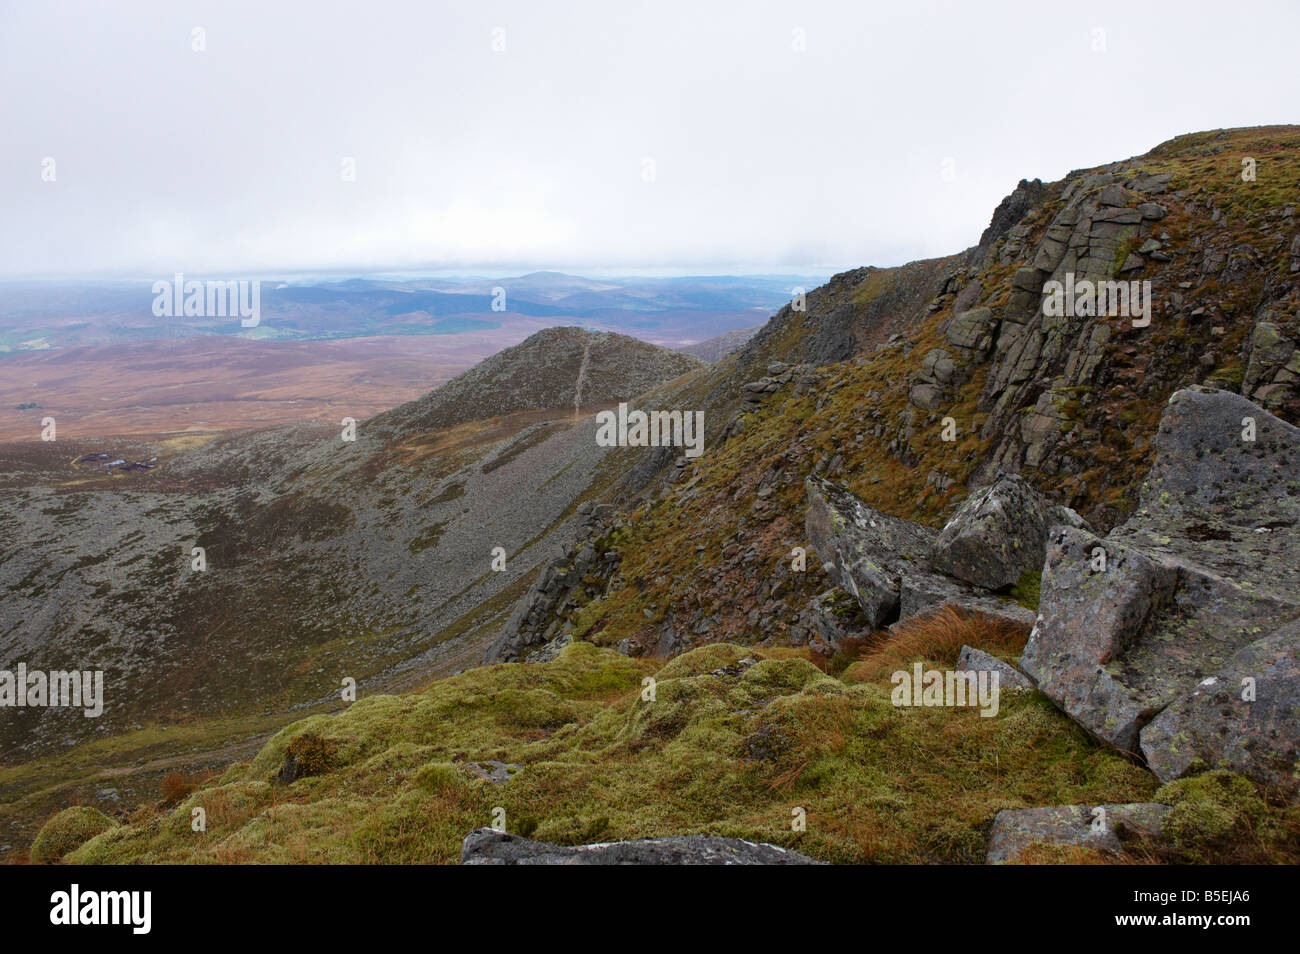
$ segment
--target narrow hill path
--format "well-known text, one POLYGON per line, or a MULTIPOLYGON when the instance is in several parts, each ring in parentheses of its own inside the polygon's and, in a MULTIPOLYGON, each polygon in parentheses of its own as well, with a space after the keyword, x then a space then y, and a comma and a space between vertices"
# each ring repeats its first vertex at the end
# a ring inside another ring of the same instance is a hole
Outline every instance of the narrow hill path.
POLYGON ((578 373, 575 390, 574 403, 574 413, 576 417, 580 413, 582 392, 589 361, 590 353, 590 341, 584 344, 582 357, 578 373))

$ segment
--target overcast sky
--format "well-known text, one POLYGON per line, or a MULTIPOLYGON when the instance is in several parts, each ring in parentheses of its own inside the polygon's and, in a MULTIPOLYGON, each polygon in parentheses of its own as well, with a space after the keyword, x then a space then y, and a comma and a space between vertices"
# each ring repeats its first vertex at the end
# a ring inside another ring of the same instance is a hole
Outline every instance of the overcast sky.
POLYGON ((1179 133, 1219 127, 1295 122, 1300 104, 1300 2, 939 3, 897 2, 461 2, 249 2, 72 3, 0 1, 0 276, 163 276, 179 270, 213 278, 295 271, 513 271, 544 267, 591 273, 655 269, 685 273, 829 269, 947 254, 975 243, 997 203, 1023 177, 1058 178, 1070 170, 1135 155, 1179 133), (344 179, 347 158, 355 160, 355 182, 344 179))

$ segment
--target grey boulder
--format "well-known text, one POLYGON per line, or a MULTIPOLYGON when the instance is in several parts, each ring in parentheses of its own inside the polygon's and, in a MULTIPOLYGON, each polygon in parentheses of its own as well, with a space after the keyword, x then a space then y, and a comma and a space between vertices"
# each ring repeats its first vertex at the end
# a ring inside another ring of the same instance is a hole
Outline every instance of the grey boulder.
POLYGON ((934 532, 910 521, 889 516, 871 507, 846 489, 814 475, 806 480, 808 503, 806 526, 808 537, 832 581, 857 599, 869 627, 875 629, 898 617, 902 576, 926 553, 934 532))
POLYGON ((487 828, 473 830, 462 844, 461 864, 472 865, 812 865, 821 863, 794 851, 768 844, 711 836, 692 836, 657 838, 566 847, 529 839, 487 828))
POLYGON ((1297 741, 1296 720, 1284 707, 1296 697, 1293 630, 1285 628, 1300 617, 1300 431, 1237 394, 1194 387, 1172 395, 1155 438, 1156 459, 1134 516, 1103 538, 1075 528, 1057 528, 1050 537, 1038 618, 1020 663, 1058 707, 1097 737, 1130 753, 1139 750, 1163 779, 1186 771, 1199 759, 1236 767, 1266 781, 1294 760, 1297 741), (1263 708, 1246 710, 1218 697, 1224 683, 1251 675, 1273 696, 1263 708))
POLYGON ((1000 475, 992 484, 971 494, 956 511, 935 540, 929 556, 930 565, 936 570, 975 586, 995 590, 1016 584, 1027 571, 1037 571, 1042 567, 1049 528, 1057 524, 1081 526, 1083 521, 1072 511, 1052 504, 1022 478, 1015 475, 1000 475))
POLYGON ((1094 807, 1078 805, 1000 811, 994 820, 986 851, 986 864, 1016 863, 1022 861, 1024 851, 1034 844, 1084 847, 1110 853, 1122 853, 1126 842, 1135 837, 1157 837, 1170 807, 1157 803, 1127 803, 1094 807))
POLYGON ((1033 689, 1034 685, 1031 679, 1016 667, 981 650, 968 646, 963 646, 960 651, 957 666, 958 671, 995 672, 999 675, 999 689, 1033 689))
POLYGON ((1153 773, 1166 782, 1201 769, 1228 769, 1295 793, 1300 773, 1300 623, 1293 623, 1240 649, 1217 674, 1209 677, 1165 708, 1141 733, 1141 745, 1153 773))

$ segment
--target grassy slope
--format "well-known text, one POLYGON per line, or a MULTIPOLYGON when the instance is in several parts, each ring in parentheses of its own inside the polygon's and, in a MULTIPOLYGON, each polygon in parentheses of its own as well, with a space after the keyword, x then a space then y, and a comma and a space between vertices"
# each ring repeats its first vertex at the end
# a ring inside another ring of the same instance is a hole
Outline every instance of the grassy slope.
MULTIPOLYGON (((974 709, 894 708, 888 678, 865 660, 834 679, 791 650, 763 651, 716 643, 663 663, 628 658, 577 642, 551 664, 486 667, 436 683, 420 693, 365 698, 340 715, 311 717, 282 731, 258 755, 173 807, 146 806, 97 837, 82 808, 55 817, 38 838, 38 855, 83 863, 148 862, 394 863, 455 862, 465 833, 491 823, 493 809, 504 808, 509 830, 566 844, 685 833, 712 833, 782 844, 836 862, 980 862, 989 825, 998 809, 1068 803, 1096 804, 1150 799, 1158 786, 1148 772, 1094 742, 1036 692, 1005 693, 997 716, 985 719, 974 709), (286 785, 271 780, 291 747, 321 756, 321 772, 286 785), (467 765, 490 758, 523 766, 503 787, 477 778, 467 765), (193 832, 190 819, 198 806, 206 810, 207 832, 193 832), (807 831, 792 831, 792 811, 807 812, 807 831), (656 679, 654 701, 643 699, 643 678, 656 679)), ((1179 816, 1189 844, 1157 849, 1183 861, 1190 850, 1220 850, 1206 841, 1206 831, 1256 860, 1297 860, 1297 811, 1265 808, 1249 785, 1231 777, 1207 799, 1202 788, 1170 787, 1164 797, 1188 803, 1179 816)), ((952 643, 932 634, 912 641, 936 665, 951 665, 952 643)))
POLYGON ((666 663, 633 660, 586 644, 573 644, 554 664, 493 666, 439 682, 419 694, 365 698, 340 715, 312 717, 277 734, 251 763, 234 766, 215 787, 199 791, 170 812, 149 808, 68 856, 68 861, 454 862, 465 832, 490 822, 493 807, 504 807, 510 828, 561 844, 692 832, 730 835, 785 844, 831 861, 980 861, 987 826, 998 809, 1068 802, 1126 801, 1147 798, 1156 787, 1148 773, 1094 744, 1037 693, 1007 694, 997 718, 981 718, 974 710, 894 709, 887 678, 853 685, 832 677, 790 651, 757 652, 726 644, 705 647, 666 663), (269 781, 293 739, 303 736, 323 738, 330 768, 287 786, 269 781), (473 777, 465 763, 486 758, 523 765, 503 788, 473 777), (207 812, 208 832, 191 832, 191 809, 201 805, 207 812), (807 810, 808 832, 790 830, 795 807, 807 810), (642 678, 656 678, 656 700, 642 700, 642 678), (760 661, 745 669, 734 665, 747 656, 760 661))

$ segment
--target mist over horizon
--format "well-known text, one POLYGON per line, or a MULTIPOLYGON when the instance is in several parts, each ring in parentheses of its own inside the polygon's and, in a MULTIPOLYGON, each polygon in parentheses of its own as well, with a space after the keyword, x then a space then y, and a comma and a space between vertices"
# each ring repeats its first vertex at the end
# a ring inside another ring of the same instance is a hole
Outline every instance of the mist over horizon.
POLYGON ((497 272, 555 268, 580 274, 656 268, 680 274, 841 270, 952 254, 975 243, 996 203, 1023 178, 1058 179, 1072 169, 1142 152, 1180 132, 1277 121, 1295 110, 1288 44, 1300 29, 1300 9, 1281 1, 1253 4, 1249 16, 1221 19, 1213 2, 1137 6, 1103 0, 1086 12, 1016 1, 985 10, 946 1, 887 6, 834 3, 658 4, 635 11, 584 1, 546 10, 514 1, 473 8, 392 0, 375 21, 355 2, 299 9, 239 1, 230 3, 140 3, 118 8, 69 2, 0 6, 0 55, 13 75, 31 78, 0 93, 0 202, 0 278, 164 275, 179 271, 247 277, 254 273, 497 272), (1097 105, 1146 97, 1170 89, 1159 110, 1098 112, 1097 105), (1217 53, 1191 59, 1182 54, 1213 36, 1217 53), (986 50, 1020 50, 987 73, 986 50), (978 95, 964 97, 966 76, 981 76, 978 95), (1071 75, 1087 75, 1086 93, 1074 94, 1071 75))

